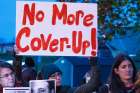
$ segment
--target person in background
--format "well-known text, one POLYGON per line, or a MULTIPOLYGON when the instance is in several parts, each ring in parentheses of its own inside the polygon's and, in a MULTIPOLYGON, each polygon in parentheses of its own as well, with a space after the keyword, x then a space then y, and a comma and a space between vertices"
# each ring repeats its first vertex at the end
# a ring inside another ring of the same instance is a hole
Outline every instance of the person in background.
POLYGON ((23 85, 24 87, 28 87, 29 85, 29 81, 31 80, 35 80, 37 76, 37 73, 35 69, 34 68, 35 64, 33 59, 30 57, 26 57, 25 62, 25 66, 27 66, 23 68, 22 71, 22 75, 23 85))
POLYGON ((11 51, 13 59, 13 61, 12 65, 15 72, 17 82, 21 83, 22 85, 22 76, 21 78, 22 74, 21 76, 22 72, 22 62, 23 56, 19 55, 17 55, 19 52, 17 48, 16 49, 16 45, 14 45, 14 47, 12 51, 11 51))
POLYGON ((61 81, 62 77, 62 72, 56 65, 52 63, 53 64, 48 64, 44 65, 41 69, 41 72, 40 70, 38 77, 39 75, 38 79, 55 79, 56 81, 56 93, 69 93, 70 87, 68 86, 62 85, 61 81))
POLYGON ((111 74, 109 78, 108 84, 106 84, 100 87, 99 92, 100 93, 135 93, 134 85, 136 74, 136 68, 133 61, 132 60, 128 55, 124 54, 120 53, 122 54, 120 54, 115 57, 115 61, 112 67, 111 74))
POLYGON ((85 84, 83 84, 75 89, 74 93, 96 93, 97 92, 100 85, 101 84, 100 79, 100 73, 99 69, 97 65, 98 59, 97 57, 91 57, 89 58, 89 62, 91 66, 91 67, 90 71, 87 72, 85 76, 85 84))
POLYGON ((17 87, 21 85, 17 84, 15 75, 14 70, 12 66, 13 65, 9 65, 11 64, 4 62, 6 61, 0 61, 0 93, 4 93, 2 92, 3 90, 3 88, 8 87, 15 87, 16 86, 17 87))

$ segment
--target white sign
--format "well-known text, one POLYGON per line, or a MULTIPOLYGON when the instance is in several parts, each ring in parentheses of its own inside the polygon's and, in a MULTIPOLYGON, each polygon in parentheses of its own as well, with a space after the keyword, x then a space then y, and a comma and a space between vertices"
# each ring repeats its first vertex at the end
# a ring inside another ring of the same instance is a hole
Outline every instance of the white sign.
POLYGON ((32 80, 30 81, 30 85, 32 93, 56 93, 56 84, 55 80, 51 80, 53 79, 49 80, 32 80))
POLYGON ((15 87, 11 88, 3 88, 3 93, 31 93, 31 91, 29 87, 15 87))
POLYGON ((29 1, 17 1, 16 4, 16 47, 17 47, 19 51, 19 55, 37 55, 58 56, 97 56, 97 49, 98 45, 97 40, 97 4, 95 3, 70 3, 50 2, 29 1))

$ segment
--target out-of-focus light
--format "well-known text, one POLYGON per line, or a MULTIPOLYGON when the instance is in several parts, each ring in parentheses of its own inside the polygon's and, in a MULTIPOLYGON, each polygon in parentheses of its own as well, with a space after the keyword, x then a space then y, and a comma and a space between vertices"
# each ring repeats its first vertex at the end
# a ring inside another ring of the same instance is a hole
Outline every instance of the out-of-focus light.
POLYGON ((63 65, 65 61, 63 60, 61 60, 61 62, 63 65))
POLYGON ((101 36, 104 38, 106 38, 106 35, 104 34, 101 36))
POLYGON ((135 54, 129 54, 130 57, 135 57, 137 55, 135 54))
POLYGON ((22 66, 25 65, 25 62, 22 62, 22 66))
POLYGON ((13 60, 8 60, 5 62, 7 62, 12 65, 13 64, 13 60))

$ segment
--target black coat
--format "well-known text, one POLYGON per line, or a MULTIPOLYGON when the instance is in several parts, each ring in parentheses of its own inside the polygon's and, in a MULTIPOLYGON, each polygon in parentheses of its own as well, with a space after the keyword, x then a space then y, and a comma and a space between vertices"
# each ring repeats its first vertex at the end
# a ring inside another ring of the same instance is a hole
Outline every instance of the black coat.
POLYGON ((77 89, 73 92, 76 93, 92 93, 93 91, 97 91, 101 83, 100 82, 99 68, 97 66, 93 66, 91 67, 91 71, 92 75, 91 78, 88 83, 86 83, 76 88, 77 89))
MULTIPOLYGON (((98 93, 112 93, 108 90, 111 90, 109 88, 109 84, 108 87, 105 83, 105 85, 101 86, 99 89, 98 93)), ((119 90, 121 91, 118 93, 135 93, 135 89, 128 88, 124 88, 119 90)))
POLYGON ((69 93, 70 87, 68 86, 61 86, 56 88, 56 93, 69 93))

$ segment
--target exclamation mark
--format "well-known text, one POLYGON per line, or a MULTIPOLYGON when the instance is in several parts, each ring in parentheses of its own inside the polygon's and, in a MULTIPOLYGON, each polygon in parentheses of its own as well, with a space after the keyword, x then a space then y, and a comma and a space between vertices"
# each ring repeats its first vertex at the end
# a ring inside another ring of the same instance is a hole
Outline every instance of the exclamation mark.
POLYGON ((96 33, 96 29, 94 28, 92 28, 91 33, 91 41, 92 49, 91 54, 92 56, 96 56, 97 54, 97 50, 96 49, 97 45, 95 44, 97 44, 96 33))

